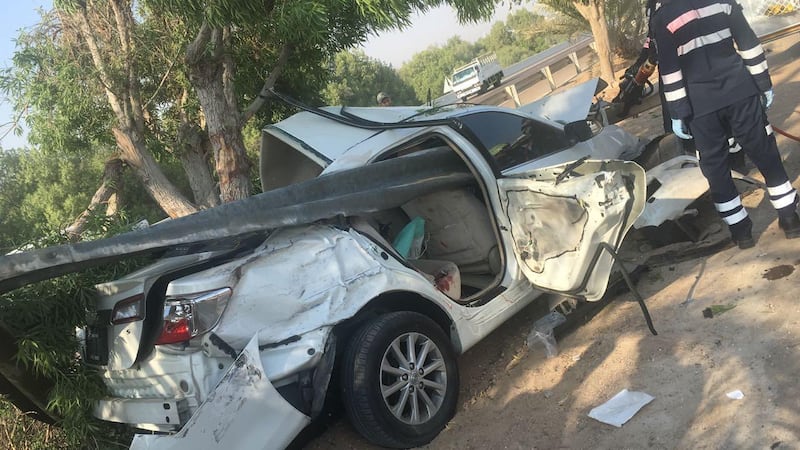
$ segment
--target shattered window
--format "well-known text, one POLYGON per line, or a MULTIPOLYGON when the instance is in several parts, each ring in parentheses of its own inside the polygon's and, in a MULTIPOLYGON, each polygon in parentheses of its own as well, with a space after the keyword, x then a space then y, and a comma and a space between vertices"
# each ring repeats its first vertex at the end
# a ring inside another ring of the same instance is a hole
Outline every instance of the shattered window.
POLYGON ((568 148, 571 144, 562 130, 545 123, 517 115, 500 112, 485 112, 465 116, 460 119, 474 134, 493 158, 501 171, 564 149, 568 148))
POLYGON ((377 161, 380 161, 403 156, 426 150, 445 147, 451 147, 444 139, 439 136, 433 135, 435 136, 429 136, 404 144, 398 148, 392 150, 377 158, 377 161))

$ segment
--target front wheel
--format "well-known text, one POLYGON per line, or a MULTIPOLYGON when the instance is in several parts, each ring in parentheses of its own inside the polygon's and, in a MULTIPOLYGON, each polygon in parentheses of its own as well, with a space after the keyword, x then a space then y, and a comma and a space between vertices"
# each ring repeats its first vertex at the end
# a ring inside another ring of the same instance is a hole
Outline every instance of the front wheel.
POLYGON ((445 333, 435 322, 423 315, 412 312, 395 312, 373 318, 363 325, 354 335, 344 354, 341 383, 345 408, 354 427, 369 441, 385 447, 404 448, 420 446, 430 442, 445 426, 455 412, 457 401, 459 380, 455 354, 445 333))

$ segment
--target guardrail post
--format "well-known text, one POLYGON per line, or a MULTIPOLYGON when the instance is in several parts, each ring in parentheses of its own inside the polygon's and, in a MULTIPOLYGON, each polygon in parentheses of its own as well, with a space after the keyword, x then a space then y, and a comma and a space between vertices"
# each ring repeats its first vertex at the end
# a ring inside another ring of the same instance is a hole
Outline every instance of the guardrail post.
POLYGON ((550 86, 551 91, 556 89, 556 85, 553 77, 551 71, 550 66, 548 65, 541 69, 540 70, 547 80, 550 86))
POLYGON ((513 101, 517 109, 521 104, 515 84, 512 84, 505 87, 504 90, 513 101))
POLYGON ((583 69, 582 68, 579 61, 577 54, 577 52, 573 52, 568 55, 568 56, 576 68, 577 73, 581 73, 583 69))

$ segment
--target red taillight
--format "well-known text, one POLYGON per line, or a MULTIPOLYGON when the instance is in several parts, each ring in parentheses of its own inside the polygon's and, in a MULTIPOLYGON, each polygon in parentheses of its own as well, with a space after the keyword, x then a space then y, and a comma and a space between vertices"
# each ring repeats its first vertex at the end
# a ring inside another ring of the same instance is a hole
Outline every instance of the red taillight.
POLYGON ((155 345, 164 344, 172 344, 187 341, 192 337, 190 318, 186 317, 175 320, 165 320, 161 334, 157 340, 155 345))
POLYGON ((179 297, 169 297, 165 300, 162 330, 155 343, 156 345, 165 344, 173 344, 188 341, 194 337, 205 333, 212 329, 218 322, 232 293, 231 288, 224 288, 211 291, 179 297))

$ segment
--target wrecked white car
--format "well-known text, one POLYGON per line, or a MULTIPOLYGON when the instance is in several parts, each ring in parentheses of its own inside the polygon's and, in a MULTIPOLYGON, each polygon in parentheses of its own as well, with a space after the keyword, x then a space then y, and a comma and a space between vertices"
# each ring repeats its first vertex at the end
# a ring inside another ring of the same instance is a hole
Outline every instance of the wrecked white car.
POLYGON ((369 441, 387 447, 411 447, 431 442, 455 413, 459 381, 456 358, 545 291, 593 301, 603 297, 613 265, 612 254, 646 207, 645 170, 630 160, 642 153, 643 142, 612 125, 593 133, 581 118, 564 125, 542 114, 484 106, 454 106, 429 110, 417 108, 332 108, 301 112, 263 130, 261 156, 262 195, 116 238, 19 256, 0 265, 0 288, 7 289, 120 255, 157 250, 166 252, 160 261, 123 278, 99 285, 94 320, 85 332, 85 361, 98 367, 111 395, 96 406, 96 417, 139 428, 131 448, 283 448, 320 413, 328 391, 338 389, 353 426, 369 441))

